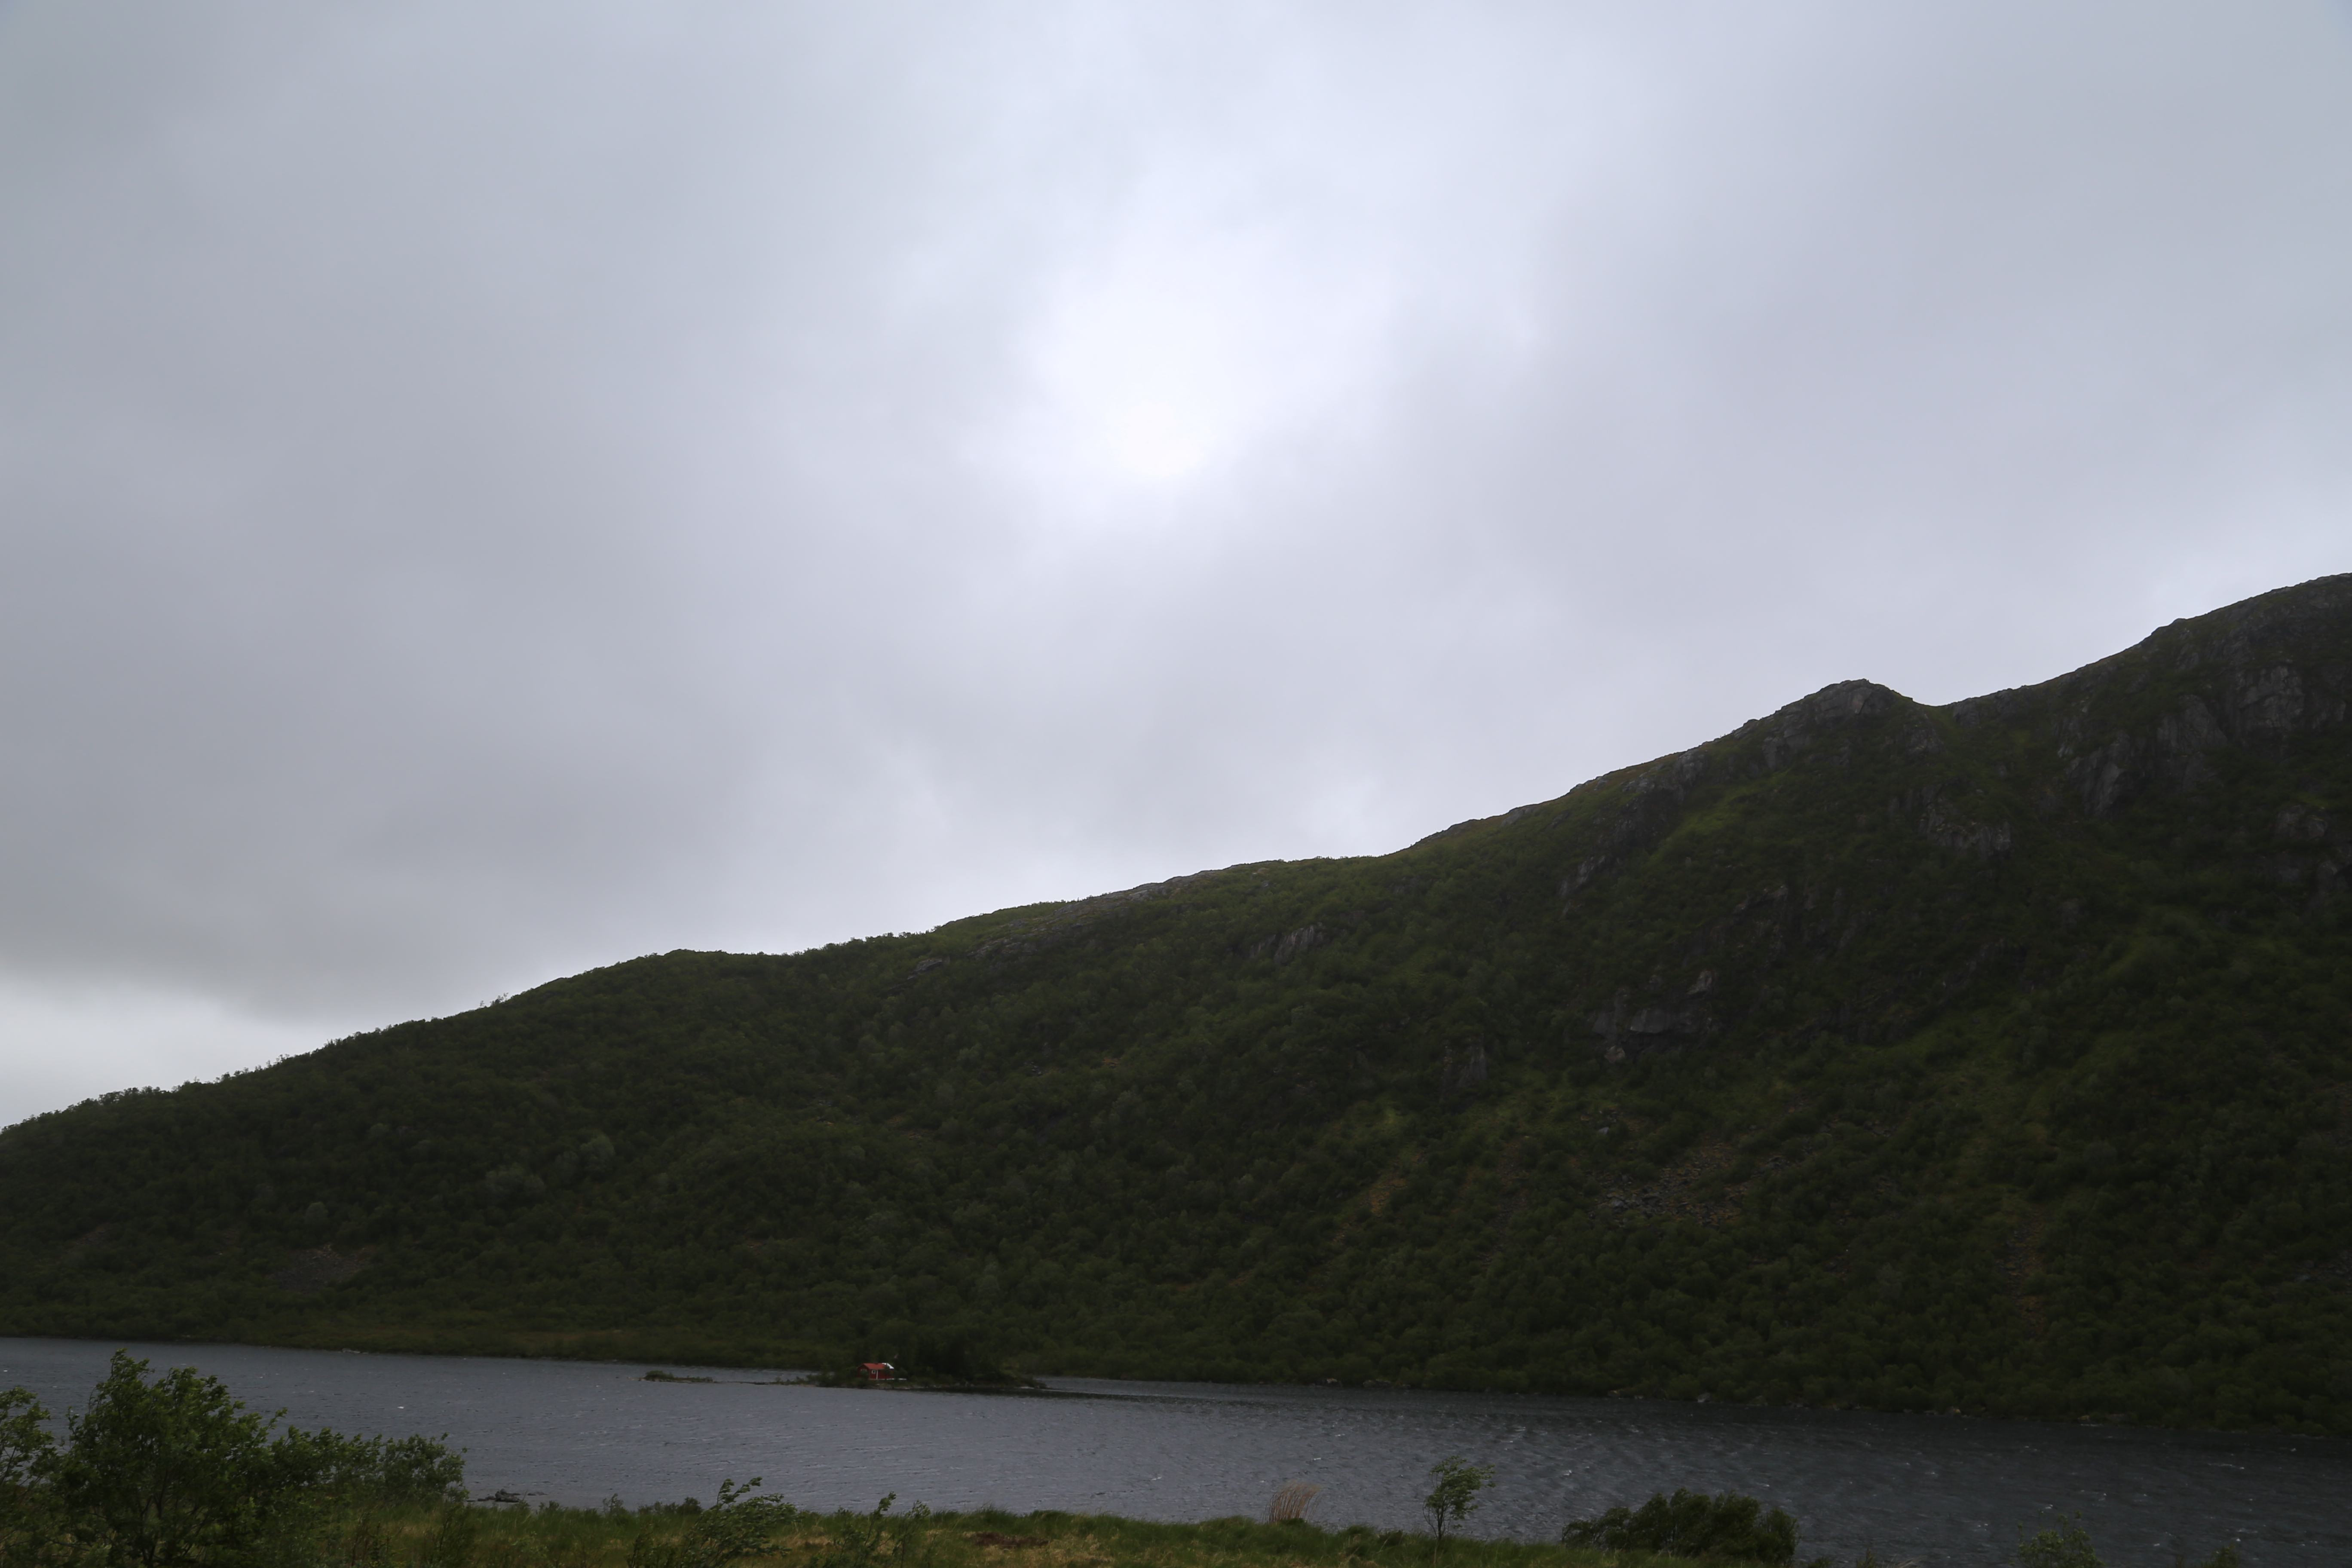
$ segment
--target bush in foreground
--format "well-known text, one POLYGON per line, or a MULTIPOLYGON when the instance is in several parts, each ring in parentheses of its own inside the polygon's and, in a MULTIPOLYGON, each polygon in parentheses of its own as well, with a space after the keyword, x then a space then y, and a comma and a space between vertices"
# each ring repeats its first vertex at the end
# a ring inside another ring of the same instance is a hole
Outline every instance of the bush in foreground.
POLYGON ((47 1412, 21 1387, 0 1393, 0 1561, 11 1564, 136 1564, 138 1568, 257 1568, 308 1563, 340 1513, 462 1497, 463 1459, 430 1438, 356 1438, 327 1431, 274 1430, 278 1417, 247 1411, 217 1380, 184 1367, 148 1381, 146 1363, 118 1351, 86 1409, 67 1415, 68 1440, 61 1447, 47 1428, 47 1412))
POLYGON ((1596 1519, 1571 1522, 1563 1529, 1561 1540, 1566 1544, 1641 1551, 1682 1557, 1723 1559, 1733 1562, 1786 1564, 1794 1562, 1797 1531, 1796 1521, 1780 1507, 1764 1513, 1757 1499, 1729 1492, 1716 1497, 1679 1489, 1670 1496, 1657 1493, 1635 1510, 1619 1505, 1596 1519))

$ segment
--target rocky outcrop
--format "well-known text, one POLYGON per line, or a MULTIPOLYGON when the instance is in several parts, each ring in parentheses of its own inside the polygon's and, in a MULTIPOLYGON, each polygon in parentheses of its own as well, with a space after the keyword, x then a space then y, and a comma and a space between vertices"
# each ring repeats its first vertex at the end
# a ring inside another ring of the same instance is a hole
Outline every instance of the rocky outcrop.
POLYGON ((1752 743, 1756 748, 1759 772, 1776 772, 1827 735, 1853 723, 1909 705, 1908 698, 1869 680, 1857 679, 1835 683, 1759 720, 1751 721, 1717 744, 1752 743))
POLYGON ((2352 574, 2318 580, 2164 627, 2135 647, 2043 684, 1963 700, 1942 710, 1963 730, 1988 723, 2031 726, 2054 741, 2066 788, 2087 816, 2109 818, 2143 795, 2189 793, 2216 781, 2215 755, 2231 747, 2272 758, 2305 736, 2345 723, 2352 690, 2352 648, 2346 647, 2344 627, 2352 617, 2352 574))
MULTIPOLYGON (((1620 989, 1608 1007, 1590 1015, 1588 1026, 1600 1042, 1599 1050, 1604 1060, 1613 1064, 1677 1047, 1715 1032, 1717 1024, 1712 1014, 1696 1003, 1677 1008, 1655 1005, 1635 1005, 1629 989, 1620 989)), ((1716 984, 1714 973, 1707 970, 1691 988, 1685 1001, 1710 993, 1716 984)))
POLYGON ((1710 760, 1707 748, 1704 747, 1669 755, 1637 771, 1619 786, 1622 794, 1638 800, 1654 795, 1679 805, 1707 774, 1710 760))
POLYGON ((1274 946, 1273 956, 1276 963, 1283 963, 1302 953, 1322 945, 1328 940, 1328 934, 1324 927, 1318 923, 1310 923, 1282 937, 1274 946))
POLYGON ((1487 1057, 1483 1043, 1472 1042, 1467 1045, 1447 1052, 1441 1064, 1440 1079, 1441 1100, 1473 1090, 1486 1082, 1489 1075, 1487 1057))
POLYGON ((314 1296, 357 1275, 373 1263, 376 1248, 370 1247, 352 1254, 339 1254, 331 1246, 294 1253, 286 1266, 271 1276, 278 1287, 296 1296, 314 1296))
POLYGON ((2007 821, 1984 822, 1961 814, 1954 806, 1930 796, 1917 816, 1916 826, 1923 836, 1943 848, 1989 860, 2008 855, 2014 847, 2014 831, 2007 821))
POLYGON ((1330 940, 1330 931, 1320 923, 1309 924, 1286 933, 1270 933, 1244 943, 1237 944, 1231 950, 1236 956, 1252 960, 1270 957, 1276 963, 1286 963, 1292 959, 1324 944, 1330 940))

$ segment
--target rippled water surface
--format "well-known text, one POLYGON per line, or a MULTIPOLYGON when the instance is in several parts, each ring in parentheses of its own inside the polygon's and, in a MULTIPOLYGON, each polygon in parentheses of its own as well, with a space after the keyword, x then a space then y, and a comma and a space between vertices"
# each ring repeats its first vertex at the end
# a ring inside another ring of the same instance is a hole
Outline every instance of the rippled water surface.
MULTIPOLYGON (((2334 1440, 1623 1401, 1369 1390, 1055 1380, 1055 1396, 926 1394, 761 1385, 775 1373, 698 1368, 711 1384, 646 1383, 641 1366, 182 1345, 132 1345, 156 1366, 198 1365, 257 1409, 285 1408, 289 1422, 365 1434, 444 1433, 467 1449, 471 1487, 584 1505, 617 1494, 630 1504, 714 1494, 720 1478, 765 1477, 770 1489, 808 1507, 868 1507, 886 1491, 940 1508, 1066 1509, 1178 1521, 1260 1511, 1279 1483, 1298 1477, 1326 1488, 1314 1514, 1321 1522, 1410 1526, 1432 1462, 1454 1452, 1497 1465, 1496 1484, 1475 1523, 1481 1533, 1550 1539, 1565 1521, 1675 1487, 1749 1492, 1784 1506, 1801 1521, 1801 1553, 1961 1564, 2007 1562, 2021 1528, 2054 1511, 2081 1513, 2110 1568, 2171 1568, 2178 1550, 2194 1563, 2234 1540, 2251 1568, 2340 1568, 2352 1563, 2352 1443, 2334 1440)), ((0 1340, 0 1386, 29 1386, 55 1410, 84 1402, 114 1346, 79 1341, 0 1340)))

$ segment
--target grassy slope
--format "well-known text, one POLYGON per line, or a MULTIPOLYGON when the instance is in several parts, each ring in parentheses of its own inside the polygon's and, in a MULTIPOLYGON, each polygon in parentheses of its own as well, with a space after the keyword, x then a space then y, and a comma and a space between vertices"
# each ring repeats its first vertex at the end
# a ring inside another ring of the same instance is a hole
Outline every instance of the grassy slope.
POLYGON ((480 1012, 381 1030, 221 1083, 109 1097, 0 1133, 0 1330, 777 1362, 903 1348, 920 1326, 978 1331, 1042 1371, 1244 1378, 1305 1376, 2352 1430, 2352 930, 2335 894, 2352 803, 2352 579, 2326 579, 2163 630, 2137 648, 2044 686, 1932 710, 1862 682, 1831 689, 1717 742, 1377 858, 1245 866, 1058 908, 1035 907, 785 958, 673 952, 557 982, 480 1012))

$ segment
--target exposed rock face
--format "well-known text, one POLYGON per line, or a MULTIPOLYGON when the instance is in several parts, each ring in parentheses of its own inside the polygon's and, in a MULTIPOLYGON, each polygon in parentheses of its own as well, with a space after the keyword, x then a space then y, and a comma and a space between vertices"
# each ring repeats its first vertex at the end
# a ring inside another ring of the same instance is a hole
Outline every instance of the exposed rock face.
MULTIPOLYGON (((1560 919, 1611 918, 1622 879, 1675 876, 1716 830, 1694 827, 1736 792, 1801 769, 1808 775, 1783 808, 1811 818, 1787 830, 1825 863, 1837 856, 1818 804, 1853 780, 1903 778, 1884 816, 1943 853, 2019 875, 2050 843, 2118 816, 2138 801, 2235 788, 2250 764, 2280 763, 2314 737, 2345 723, 2352 703, 2352 574, 2291 588, 2160 630, 2134 648, 2048 682, 1931 709, 1866 679, 1837 682, 1708 743, 1591 781, 1572 792, 1543 830, 1572 819, 1573 858, 1552 874, 1560 919)), ((1577 1006, 1602 1059, 1616 1063, 1685 1047, 1757 1017, 1776 968, 1799 958, 1819 964, 1923 915, 1882 868, 1903 861, 1892 844, 1837 871, 1726 902, 1717 914, 1677 911, 1680 980, 1663 990, 1660 975, 1616 988, 1605 1007, 1577 1006)), ((1992 936, 1926 969, 1885 975, 1797 1033, 1825 1027, 1858 1038, 1916 1027, 1990 966, 2010 967, 2027 956, 2015 941, 1992 936)), ((2270 854, 2249 851, 2236 864, 2317 907, 2352 880, 2352 847, 2312 800, 2280 805, 2270 854)), ((2059 925, 2071 931, 2080 919, 2080 901, 2058 902, 2059 925)), ((1861 813, 1853 832, 1867 837, 1880 818, 1861 813)), ((1504 827, 1527 809, 1482 826, 1504 827)))
POLYGON ((1328 938, 1322 925, 1311 923, 1284 936, 1275 946, 1273 956, 1276 963, 1286 963, 1295 956, 1322 945, 1328 938))
POLYGON ((2352 672, 2328 653, 2329 630, 2352 612, 2352 574, 2279 591, 2191 621, 2175 622, 2131 649, 2047 683, 1957 702, 1943 710, 1959 727, 2025 724, 2055 739, 2066 780, 2087 816, 2109 817, 2144 793, 2184 793, 2214 782, 2214 754, 2231 746, 2271 757, 2294 739, 2345 722, 2352 672))
POLYGON ((1286 933, 1267 934, 1245 944, 1237 944, 1234 951, 1243 957, 1252 959, 1271 957, 1276 963, 1286 963, 1295 957, 1322 945, 1330 939, 1330 931, 1318 922, 1310 924, 1286 933))
POLYGON ((331 1245, 293 1254, 286 1267, 277 1271, 271 1278, 282 1289, 298 1296, 316 1295, 360 1273, 373 1263, 376 1248, 367 1247, 353 1254, 338 1254, 331 1245))
POLYGON ((1441 1067, 1441 1099, 1468 1091, 1486 1082, 1489 1073, 1487 1058, 1483 1043, 1472 1042, 1465 1047, 1448 1052, 1441 1067))
MULTIPOLYGON (((1702 1006, 1693 1005, 1677 1010, 1657 1005, 1633 1006, 1629 990, 1620 989, 1609 1008, 1591 1015, 1587 1023, 1591 1032, 1602 1042, 1599 1049, 1605 1059, 1614 1063, 1670 1049, 1714 1032, 1715 1020, 1702 1006)), ((1703 995, 1715 987, 1715 973, 1707 970, 1688 994, 1692 996, 1703 995)))
POLYGON ((1919 816, 1917 825, 1925 837, 1945 848, 1989 859, 2010 853, 2014 845, 2014 832, 2008 822, 1981 822, 1958 815, 1954 809, 1931 799, 1919 816))
POLYGON ((1763 772, 1777 771, 1823 737, 1856 721, 1872 717, 1909 702, 1909 699, 1874 682, 1859 679, 1835 683, 1783 708, 1763 720, 1752 721, 1726 739, 1732 742, 1753 741, 1759 742, 1763 772))

